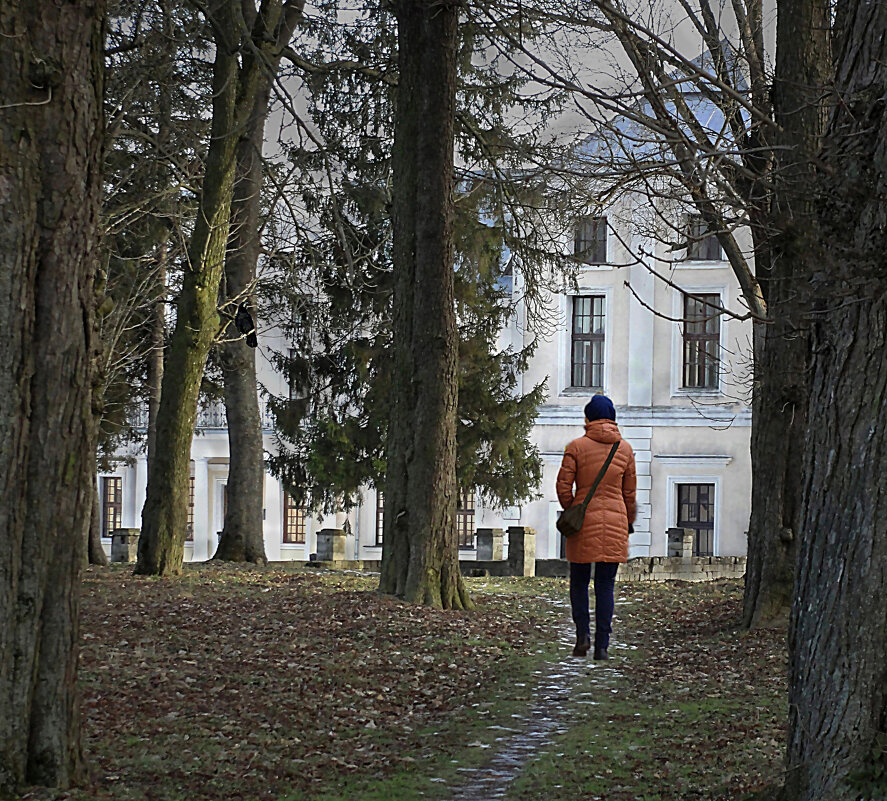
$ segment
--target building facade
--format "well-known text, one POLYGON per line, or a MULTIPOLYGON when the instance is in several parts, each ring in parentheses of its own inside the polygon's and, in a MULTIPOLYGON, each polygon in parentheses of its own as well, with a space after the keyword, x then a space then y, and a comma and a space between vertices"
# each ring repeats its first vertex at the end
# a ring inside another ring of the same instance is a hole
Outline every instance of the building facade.
MULTIPOLYGON (((578 268, 573 281, 565 279, 561 291, 550 293, 548 320, 529 320, 520 301, 509 326, 501 334, 501 345, 519 348, 535 340, 538 348, 522 380, 529 388, 546 379, 548 396, 540 411, 532 436, 544 459, 544 474, 538 497, 522 506, 496 510, 482 508, 470 492, 463 495, 456 521, 462 558, 472 557, 478 527, 530 526, 537 531, 537 558, 562 556, 562 540, 555 526, 559 508, 553 487, 565 444, 584 433, 583 406, 596 391, 610 395, 617 409, 617 423, 635 451, 638 475, 638 516, 630 542, 630 556, 665 556, 667 528, 676 526, 694 529, 697 555, 744 556, 751 494, 749 379, 751 359, 751 323, 740 319, 742 308, 739 286, 714 237, 694 230, 695 220, 687 219, 688 243, 684 252, 666 249, 655 237, 644 237, 622 221, 631 218, 624 206, 578 222, 570 249, 578 268)), ((307 560, 316 550, 316 535, 322 528, 345 528, 349 559, 380 559, 384 496, 369 489, 350 513, 314 518, 295 506, 275 478, 267 474, 264 489, 265 550, 269 560, 307 560)), ((202 409, 192 446, 190 507, 186 560, 206 560, 213 555, 224 520, 228 466, 228 443, 223 407, 202 409)), ((116 472, 99 477, 104 541, 110 550, 110 533, 117 527, 139 528, 147 477, 145 454, 134 447, 116 472)), ((272 392, 287 393, 283 377, 274 374, 259 345, 260 382, 272 392)), ((274 446, 269 415, 263 415, 266 450, 274 446)), ((520 298, 521 271, 515 270, 512 291, 520 298)))

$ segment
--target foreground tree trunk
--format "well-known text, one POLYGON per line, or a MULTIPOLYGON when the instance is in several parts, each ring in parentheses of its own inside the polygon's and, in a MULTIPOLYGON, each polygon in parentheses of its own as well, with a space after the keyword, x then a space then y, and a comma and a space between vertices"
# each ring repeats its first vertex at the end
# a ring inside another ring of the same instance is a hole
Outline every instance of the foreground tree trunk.
POLYGON ((454 301, 453 197, 453 163, 458 3, 429 0, 403 0, 394 4, 398 24, 399 78, 393 154, 393 257, 395 274, 393 336, 395 358, 391 417, 388 436, 381 590, 409 601, 445 608, 468 608, 472 604, 460 574, 454 521, 457 490, 455 480, 457 381, 457 340, 454 301))
MULTIPOLYGON (((231 322, 227 327, 223 343, 219 346, 224 383, 229 445, 228 503, 223 529, 214 559, 266 564, 263 533, 264 460, 262 424, 258 400, 255 356, 256 350, 248 345, 231 322)), ((241 302, 250 306, 253 320, 256 316, 252 293, 260 250, 259 230, 262 183, 262 149, 271 93, 283 49, 289 44, 305 0, 286 3, 277 38, 277 49, 261 79, 249 119, 238 143, 236 175, 232 205, 229 253, 225 267, 225 292, 232 316, 241 302)))
POLYGON ((811 187, 814 158, 821 145, 825 121, 823 92, 832 70, 828 4, 817 0, 781 0, 777 30, 776 79, 772 93, 774 117, 779 125, 767 214, 758 214, 755 235, 756 273, 766 300, 771 324, 755 323, 751 453, 753 476, 743 623, 748 628, 787 625, 791 604, 800 521, 803 478, 801 470, 806 444, 809 336, 808 325, 802 314, 802 294, 798 289, 808 280, 815 235, 811 187))
POLYGON ((90 517, 95 436, 91 403, 91 368, 94 309, 93 279, 97 254, 102 128, 102 23, 105 5, 99 0, 41 4, 0 0, 0 107, 0 317, 5 323, 0 343, 0 611, 0 796, 13 795, 24 783, 66 787, 78 781, 83 770, 77 688, 79 584, 90 517))
POLYGON ((887 394, 887 271, 883 260, 887 242, 887 104, 887 61, 884 44, 887 39, 887 8, 885 4, 845 0, 836 4, 836 72, 832 111, 825 139, 818 218, 820 246, 811 287, 812 349, 808 436, 810 445, 804 462, 805 491, 795 596, 790 633, 790 705, 787 790, 789 801, 843 801, 887 798, 887 535, 887 479, 884 468, 887 440, 884 417, 887 394))

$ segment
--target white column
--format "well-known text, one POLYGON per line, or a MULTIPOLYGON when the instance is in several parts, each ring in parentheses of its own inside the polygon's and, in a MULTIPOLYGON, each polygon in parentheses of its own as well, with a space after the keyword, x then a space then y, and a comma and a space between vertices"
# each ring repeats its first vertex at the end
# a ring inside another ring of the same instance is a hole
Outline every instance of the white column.
POLYGON ((124 527, 141 528, 141 512, 145 502, 147 483, 147 459, 143 454, 136 458, 135 468, 130 468, 125 471, 124 485, 128 479, 133 481, 132 490, 129 494, 130 498, 122 522, 124 527))
POLYGON ((212 555, 209 551, 210 533, 210 511, 209 507, 210 499, 210 491, 208 471, 208 462, 206 458, 195 458, 194 463, 194 477, 195 481, 194 496, 194 561, 201 561, 206 560, 212 555))
POLYGON ((546 543, 546 551, 544 554, 540 553, 539 558, 555 559, 560 557, 560 533, 556 527, 557 520, 561 507, 559 501, 548 501, 548 526, 547 537, 538 537, 537 544, 544 540, 546 543))
MULTIPOLYGON (((654 316, 650 310, 643 307, 633 295, 629 300, 629 349, 628 402, 629 406, 651 406, 653 397, 653 362, 654 316)), ((650 307, 654 307, 654 277, 643 264, 635 264, 629 268, 629 280, 632 290, 650 307)), ((633 246, 637 254, 653 252, 655 244, 652 240, 642 237, 634 237, 633 246)))
POLYGON ((266 473, 265 483, 264 502, 265 515, 263 524, 264 540, 266 555, 269 561, 277 561, 281 559, 283 498, 280 482, 266 473))

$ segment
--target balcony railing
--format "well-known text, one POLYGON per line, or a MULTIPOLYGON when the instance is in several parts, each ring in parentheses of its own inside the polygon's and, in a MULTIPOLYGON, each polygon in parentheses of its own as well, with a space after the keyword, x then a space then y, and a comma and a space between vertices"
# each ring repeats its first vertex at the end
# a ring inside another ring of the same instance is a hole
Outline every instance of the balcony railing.
MULTIPOLYGON (((201 405, 198 411, 195 429, 200 430, 227 430, 228 426, 225 407, 222 401, 201 405)), ((263 431, 273 431, 273 416, 266 403, 260 401, 259 407, 263 431)), ((146 406, 142 406, 134 414, 133 427, 139 430, 146 430, 148 423, 148 410, 146 406)))

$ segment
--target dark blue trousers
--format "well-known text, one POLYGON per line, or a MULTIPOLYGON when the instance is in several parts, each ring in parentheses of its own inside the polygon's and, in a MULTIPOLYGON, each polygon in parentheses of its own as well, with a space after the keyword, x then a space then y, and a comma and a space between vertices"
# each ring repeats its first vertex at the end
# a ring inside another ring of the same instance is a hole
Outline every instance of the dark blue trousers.
POLYGON ((570 597, 573 619, 576 626, 577 637, 590 636, 589 590, 592 564, 594 564, 595 625, 594 648, 608 649, 609 637, 612 630, 612 618, 614 610, 614 589, 618 563, 599 562, 595 563, 575 563, 570 562, 570 597))

